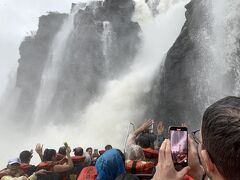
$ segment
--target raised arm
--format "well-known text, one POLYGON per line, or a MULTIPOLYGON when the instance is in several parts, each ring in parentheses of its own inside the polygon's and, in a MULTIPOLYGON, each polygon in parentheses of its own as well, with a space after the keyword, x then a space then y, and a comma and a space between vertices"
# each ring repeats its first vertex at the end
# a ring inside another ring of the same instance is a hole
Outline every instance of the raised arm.
POLYGON ((133 134, 135 135, 133 136, 137 136, 142 132, 146 130, 153 124, 153 120, 151 119, 148 120, 142 124, 139 128, 135 130, 133 134))
POLYGON ((73 168, 73 162, 70 155, 71 149, 72 148, 68 147, 66 148, 66 152, 67 160, 68 160, 67 164, 61 165, 55 165, 53 169, 54 172, 58 172, 59 173, 68 171, 73 168))
POLYGON ((36 145, 36 146, 35 150, 39 156, 42 162, 43 160, 43 145, 39 143, 36 145))

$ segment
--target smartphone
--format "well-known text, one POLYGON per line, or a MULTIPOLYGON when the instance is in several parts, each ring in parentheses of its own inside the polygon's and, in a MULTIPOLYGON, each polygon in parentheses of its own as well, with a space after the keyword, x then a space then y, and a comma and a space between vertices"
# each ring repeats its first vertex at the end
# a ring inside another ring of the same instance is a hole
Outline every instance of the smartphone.
POLYGON ((171 126, 169 129, 169 135, 171 146, 171 152, 174 165, 176 170, 178 171, 182 169, 187 166, 188 166, 188 131, 187 127, 177 127, 171 126))
POLYGON ((95 155, 98 154, 98 149, 94 149, 94 153, 95 155))

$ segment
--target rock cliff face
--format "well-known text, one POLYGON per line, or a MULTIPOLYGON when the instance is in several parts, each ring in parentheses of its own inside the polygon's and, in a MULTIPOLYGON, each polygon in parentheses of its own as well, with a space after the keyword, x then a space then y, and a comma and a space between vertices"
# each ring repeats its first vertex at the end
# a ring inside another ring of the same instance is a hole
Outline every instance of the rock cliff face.
MULTIPOLYGON (((102 86, 107 80, 116 78, 128 71, 128 67, 133 61, 140 43, 139 33, 140 29, 139 25, 131 20, 134 9, 134 4, 132 0, 106 0, 103 2, 97 1, 87 5, 82 3, 82 8, 77 11, 74 18, 74 28, 67 38, 66 47, 63 51, 62 62, 58 73, 58 77, 54 94, 46 113, 47 117, 56 116, 53 118, 64 122, 74 118, 74 113, 84 109, 84 108, 97 94, 101 94, 102 86)), ((186 21, 179 36, 168 52, 164 63, 160 69, 154 80, 151 92, 145 96, 144 103, 149 107, 145 117, 152 117, 157 120, 164 120, 166 125, 177 124, 184 122, 190 126, 195 128, 199 126, 203 111, 209 103, 212 103, 215 97, 220 98, 219 94, 215 95, 219 86, 213 87, 208 86, 216 79, 213 78, 208 82, 206 74, 211 74, 211 68, 207 67, 213 56, 208 46, 215 39, 213 27, 211 23, 213 16, 209 10, 212 5, 210 1, 206 0, 193 0, 186 5, 186 21)), ((21 93, 18 106, 18 112, 22 115, 21 119, 31 120, 41 84, 43 70, 49 57, 52 40, 68 15, 55 13, 40 17, 38 32, 33 37, 26 37, 20 48, 20 57, 17 79, 17 86, 21 89, 21 93)), ((225 92, 231 93, 238 75, 233 71, 228 71, 225 76, 224 83, 228 88, 225 92)), ((145 1, 149 4, 159 3, 159 0, 145 1)))
POLYGON ((21 44, 19 49, 20 55, 19 64, 17 74, 17 79, 16 83, 17 87, 21 89, 20 97, 17 108, 17 117, 19 120, 24 119, 32 119, 32 114, 34 107, 35 99, 39 90, 41 81, 42 74, 48 55, 50 49, 51 43, 55 35, 61 26, 64 20, 67 16, 67 14, 50 13, 47 15, 41 16, 39 19, 39 23, 37 32, 31 36, 27 36, 21 44))
MULTIPOLYGON (((58 75, 56 90, 47 113, 59 117, 59 120, 71 119, 76 109, 83 110, 85 105, 101 90, 101 84, 108 79, 116 77, 124 71, 135 57, 140 41, 138 34, 140 28, 138 24, 131 21, 132 14, 134 10, 134 4, 132 0, 106 0, 104 3, 99 1, 89 4, 84 8, 79 9, 74 18, 74 27, 66 42, 66 48, 64 49, 61 66, 58 75)), ((59 30, 64 20, 67 16, 66 14, 60 14, 52 13, 48 15, 41 17, 39 21, 39 28, 36 35, 32 37, 26 37, 20 48, 20 56, 17 79, 17 85, 21 90, 21 95, 18 108, 19 113, 24 112, 22 119, 31 119, 33 115, 33 111, 36 105, 36 99, 38 95, 44 67, 46 62, 49 57, 50 46, 54 37, 59 30)))
MULTIPOLYGON (((156 119, 165 121, 168 125, 175 124, 179 124, 183 121, 192 127, 199 125, 201 119, 203 106, 201 101, 205 101, 207 97, 204 97, 204 94, 201 94, 202 99, 197 98, 197 93, 202 93, 200 90, 199 84, 201 84, 199 77, 200 72, 204 65, 202 59, 202 55, 203 53, 206 59, 208 55, 207 47, 201 47, 201 37, 200 33, 204 32, 203 27, 207 31, 212 29, 207 27, 209 26, 208 22, 210 17, 206 9, 207 4, 205 1, 193 0, 185 6, 187 10, 185 15, 186 17, 186 21, 178 38, 168 52, 161 73, 160 71, 154 81, 149 104, 151 104, 149 114, 154 114, 154 118, 156 119)), ((210 34, 212 32, 206 32, 210 34)))

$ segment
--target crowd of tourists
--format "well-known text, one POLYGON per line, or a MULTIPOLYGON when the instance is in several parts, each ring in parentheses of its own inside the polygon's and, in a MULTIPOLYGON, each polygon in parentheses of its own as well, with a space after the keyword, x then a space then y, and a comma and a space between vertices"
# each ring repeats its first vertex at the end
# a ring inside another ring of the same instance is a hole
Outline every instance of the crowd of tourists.
POLYGON ((81 146, 73 149, 66 143, 57 150, 45 148, 41 144, 37 144, 35 150, 39 156, 39 165, 34 165, 30 163, 33 156, 33 151, 26 150, 21 152, 18 157, 13 158, 6 162, 6 167, 0 171, 0 180, 95 180, 93 179, 102 180, 146 180, 150 179, 157 180, 205 180, 209 179, 216 180, 239 180, 240 178, 240 98, 236 97, 227 97, 217 101, 205 110, 202 120, 201 127, 188 135, 188 165, 179 170, 175 168, 171 152, 171 144, 164 132, 167 129, 161 121, 157 125, 157 132, 153 133, 151 129, 153 122, 151 119, 146 121, 138 128, 128 135, 126 146, 123 151, 115 148, 110 145, 106 145, 104 149, 99 151, 90 147, 84 150, 81 146))

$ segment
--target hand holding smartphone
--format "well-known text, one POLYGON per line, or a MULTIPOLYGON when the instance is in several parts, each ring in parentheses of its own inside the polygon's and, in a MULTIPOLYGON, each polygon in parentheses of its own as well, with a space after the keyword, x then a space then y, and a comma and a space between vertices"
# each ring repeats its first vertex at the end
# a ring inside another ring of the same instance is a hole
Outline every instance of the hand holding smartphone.
POLYGON ((67 142, 64 142, 64 143, 65 148, 69 147, 68 146, 67 142))
POLYGON ((169 135, 171 146, 171 152, 174 165, 176 170, 178 171, 182 169, 187 166, 188 166, 188 132, 187 127, 177 127, 171 126, 169 129, 169 135))

